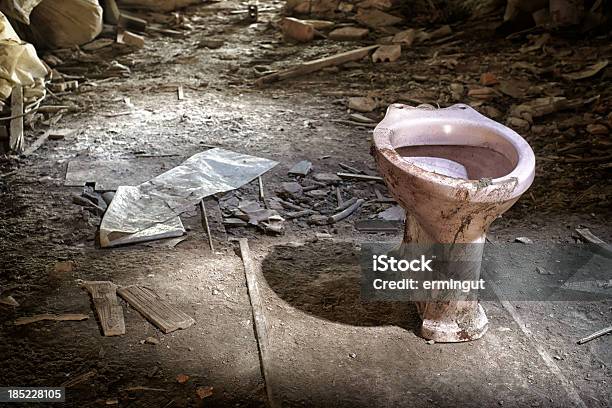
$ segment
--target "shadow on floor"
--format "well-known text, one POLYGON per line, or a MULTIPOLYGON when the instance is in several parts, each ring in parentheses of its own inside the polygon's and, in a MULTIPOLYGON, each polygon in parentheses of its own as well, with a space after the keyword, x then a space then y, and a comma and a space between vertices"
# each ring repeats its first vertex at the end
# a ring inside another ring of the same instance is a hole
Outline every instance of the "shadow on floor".
POLYGON ((418 328, 420 321, 417 314, 416 308, 413 304, 396 302, 367 302, 361 298, 360 287, 361 276, 358 250, 353 243, 342 243, 327 241, 319 241, 302 245, 279 245, 272 248, 262 263, 262 272, 268 284, 279 297, 294 307, 312 315, 336 322, 358 326, 383 326, 392 325, 413 331, 418 328))

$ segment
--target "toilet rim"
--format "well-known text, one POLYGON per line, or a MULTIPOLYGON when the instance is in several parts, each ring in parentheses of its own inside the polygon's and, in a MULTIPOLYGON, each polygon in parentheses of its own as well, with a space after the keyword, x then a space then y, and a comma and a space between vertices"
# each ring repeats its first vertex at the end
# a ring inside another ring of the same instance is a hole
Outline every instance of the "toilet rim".
MULTIPOLYGON (((388 109, 384 119, 375 128, 373 137, 376 154, 390 165, 411 176, 427 183, 432 183, 438 185, 438 190, 453 199, 467 195, 470 201, 477 202, 495 202, 511 200, 520 196, 529 188, 533 181, 535 173, 535 156, 529 144, 518 134, 511 129, 482 115, 467 105, 459 104, 443 109, 430 109, 416 108, 408 105, 392 104, 388 109), (401 121, 401 126, 408 126, 434 122, 434 126, 438 126, 442 123, 452 125, 473 126, 489 131, 510 144, 516 153, 517 161, 513 171, 501 177, 488 180, 471 180, 459 179, 439 174, 425 170, 403 159, 401 155, 396 151, 397 146, 392 143, 392 139, 395 133, 392 124, 401 121), (465 192, 460 195, 459 191, 465 192)), ((389 175, 383 174, 384 179, 389 175)))

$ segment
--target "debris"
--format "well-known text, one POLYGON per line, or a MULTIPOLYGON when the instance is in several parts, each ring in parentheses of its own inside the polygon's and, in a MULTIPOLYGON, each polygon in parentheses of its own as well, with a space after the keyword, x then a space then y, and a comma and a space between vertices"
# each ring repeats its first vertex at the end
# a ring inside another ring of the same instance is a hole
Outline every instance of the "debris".
POLYGON ((105 214, 100 227, 100 246, 105 247, 164 238, 180 236, 185 232, 178 214, 190 210, 202 199, 213 194, 237 189, 277 165, 274 161, 238 153, 218 148, 213 149, 194 155, 178 166, 136 187, 121 186, 117 191, 112 202, 105 214))
POLYGON ((417 32, 413 29, 409 29, 407 30, 401 31, 394 35, 391 42, 394 44, 399 44, 406 47, 410 47, 415 41, 417 32))
POLYGON ((360 174, 346 173, 339 172, 335 174, 342 178, 349 178, 367 181, 372 181, 383 182, 383 178, 378 176, 373 176, 360 174))
POLYGON ((348 108, 356 111, 365 113, 370 112, 374 110, 378 107, 376 100, 370 97, 349 97, 348 100, 348 108))
POLYGON ((583 344, 610 333, 612 333, 612 326, 610 326, 603 329, 593 333, 592 334, 581 339, 576 343, 578 344, 583 344))
POLYGON ((348 217, 354 213, 354 212, 366 201, 362 199, 358 199, 357 201, 350 206, 342 211, 329 217, 328 219, 328 223, 335 223, 340 221, 343 219, 348 217))
POLYGON ((328 67, 341 65, 348 62, 360 60, 369 55, 370 52, 378 48, 378 45, 373 45, 334 55, 303 63, 294 67, 261 77, 254 83, 258 86, 262 86, 265 84, 312 73, 328 67))
POLYGON ((338 163, 339 167, 343 168, 345 170, 349 171, 353 173, 360 174, 365 174, 364 172, 356 168, 343 163, 338 163))
POLYGON ((165 333, 169 333, 179 329, 186 329, 195 323, 195 320, 174 306, 161 299, 157 294, 147 287, 132 285, 133 286, 122 287, 117 289, 117 293, 128 303, 148 320, 165 333))
POLYGON ((481 85, 486 86, 494 85, 500 82, 498 80, 497 78, 493 73, 489 72, 486 72, 481 75, 480 80, 481 85))
POLYGON ((203 48, 216 49, 220 48, 224 45, 224 41, 219 39, 203 39, 199 41, 198 46, 199 48, 203 48))
POLYGON ((145 40, 143 36, 133 33, 129 31, 124 31, 120 30, 117 34, 117 38, 116 39, 117 43, 132 46, 138 48, 143 48, 145 44, 145 40))
POLYGON ((281 186, 282 190, 280 194, 286 197, 296 198, 301 197, 303 193, 303 189, 302 185, 296 182, 283 182, 281 186))
POLYGON ((355 113, 353 113, 349 115, 349 118, 353 121, 360 123, 367 124, 374 124, 377 122, 363 115, 355 113))
POLYGON ((122 7, 129 8, 138 9, 142 9, 160 12, 167 12, 182 8, 203 2, 200 0, 121 0, 122 7))
POLYGON ((497 95, 497 93, 494 88, 486 87, 482 87, 478 88, 473 88, 469 90, 467 95, 470 97, 483 100, 487 100, 491 99, 497 95))
POLYGON ((7 296, 0 296, 0 304, 17 307, 20 305, 14 298, 13 296, 9 295, 7 296))
POLYGON ((35 142, 26 149, 23 153, 24 156, 28 156, 35 152, 39 148, 47 141, 49 134, 48 130, 41 135, 39 136, 35 142))
POLYGON ((310 161, 304 160, 303 160, 294 165, 288 172, 288 174, 292 175, 305 176, 310 172, 312 168, 312 164, 310 161))
POLYGON ((403 19, 376 9, 364 9, 360 8, 354 19, 365 25, 372 28, 386 27, 395 25, 402 22, 403 19))
POLYGON ((547 270, 539 266, 536 266, 536 271, 541 275, 554 275, 554 272, 550 271, 547 270))
POLYGON ((62 387, 69 388, 70 388, 82 383, 91 379, 97 375, 97 370, 93 369, 70 379, 59 385, 62 387))
POLYGON ((114 197, 115 193, 111 191, 109 191, 102 194, 102 198, 107 205, 108 207, 112 201, 114 197))
POLYGON ((308 209, 305 210, 292 212, 290 212, 285 214, 285 218, 288 219, 295 219, 311 215, 315 213, 315 211, 308 209))
POLYGON ((16 153, 22 153, 24 149, 24 126, 23 117, 24 111, 23 88, 21 85, 17 85, 12 89, 11 100, 11 116, 14 118, 10 121, 9 130, 9 146, 10 150, 16 153))
POLYGON ((392 45, 382 45, 373 53, 372 57, 373 63, 384 62, 395 62, 400 58, 401 54, 402 46, 398 44, 392 45))
POLYGON ((250 201, 244 201, 238 208, 233 211, 235 217, 247 222, 248 224, 256 226, 267 232, 272 233, 279 234, 283 232, 283 223, 284 219, 274 210, 262 208, 258 202, 250 201))
POLYGON ((180 100, 184 100, 184 90, 183 85, 178 85, 177 90, 177 98, 180 102, 180 100))
POLYGON ((361 40, 367 37, 369 33, 369 28, 355 27, 349 26, 336 29, 332 31, 328 34, 328 38, 333 40, 340 41, 356 41, 361 40))
POLYGON ((124 12, 121 12, 119 17, 118 26, 124 29, 129 30, 131 29, 143 33, 146 31, 148 23, 146 20, 130 15, 124 12))
POLYGON ((104 336, 115 336, 122 335, 126 333, 123 311, 116 294, 117 286, 113 283, 109 281, 85 281, 82 286, 90 293, 97 316, 103 331, 104 336))
POLYGON ((190 378, 188 375, 184 374, 178 374, 176 378, 177 383, 182 384, 186 383, 190 378))
POLYGON ((71 273, 74 269, 75 265, 75 261, 69 260, 71 261, 61 261, 56 263, 54 267, 54 272, 60 274, 71 273))
POLYGON ((158 345, 160 342, 157 338, 150 336, 146 338, 145 341, 146 344, 154 345, 158 345))
POLYGON ((358 199, 354 197, 350 199, 345 201, 337 206, 334 210, 336 212, 340 212, 354 204, 357 200, 358 199))
POLYGON ((201 386, 196 388, 196 394, 199 399, 202 400, 213 395, 213 387, 211 386, 201 386))
POLYGON ((40 314, 32 316, 26 317, 21 317, 15 320, 14 324, 18 326, 20 325, 24 325, 46 320, 59 321, 80 321, 88 319, 89 317, 88 315, 77 313, 72 314, 63 314, 59 315, 53 314, 40 314))
POLYGON ((310 25, 316 30, 326 30, 331 28, 336 25, 335 24, 335 23, 331 21, 321 20, 303 20, 305 23, 310 25))
POLYGON ((349 357, 354 359, 355 357, 356 359, 356 353, 349 353, 349 357))
POLYGON ((425 342, 427 345, 431 345, 435 344, 435 341, 434 340, 428 340, 425 342))
POLYGON ((313 175, 313 179, 319 182, 327 184, 336 184, 342 181, 341 179, 338 175, 331 173, 317 173, 313 175))
POLYGON ((588 228, 576 228, 576 232, 579 234, 582 239, 592 244, 596 245, 604 252, 608 254, 612 254, 612 246, 593 234, 588 228))
POLYGON ((598 62, 587 68, 581 71, 573 73, 563 75, 564 78, 570 80, 580 80, 589 78, 596 75, 605 68, 606 68, 609 62, 608 60, 604 60, 598 62))
POLYGON ((516 239, 515 237, 515 242, 517 242, 525 244, 532 244, 533 242, 530 238, 526 237, 517 237, 516 239))
POLYGON ((204 200, 202 199, 199 204, 200 206, 201 215, 202 221, 202 225, 206 232, 208 239, 211 252, 214 252, 214 247, 212 237, 210 230, 209 223, 204 200))
POLYGON ((588 124, 586 128, 587 132, 593 135, 607 135, 609 132, 609 130, 605 125, 601 124, 588 124))
POLYGON ((506 122, 508 126, 516 130, 521 131, 525 131, 529 130, 530 126, 530 123, 526 120, 520 118, 514 117, 509 117, 506 122))
POLYGON ((53 141, 60 140, 64 139, 73 135, 76 134, 77 130, 75 129, 65 128, 62 128, 58 129, 53 129, 48 132, 48 139, 53 141))
POLYGON ((284 17, 280 25, 285 39, 288 40, 293 40, 299 42, 309 42, 313 40, 315 35, 315 31, 314 27, 303 21, 292 17, 284 17))

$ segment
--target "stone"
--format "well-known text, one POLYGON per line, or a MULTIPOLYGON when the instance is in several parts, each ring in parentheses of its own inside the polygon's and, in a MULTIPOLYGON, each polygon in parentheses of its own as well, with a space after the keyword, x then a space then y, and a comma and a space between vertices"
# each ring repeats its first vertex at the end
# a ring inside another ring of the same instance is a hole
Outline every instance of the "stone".
POLYGON ((356 113, 354 113, 349 115, 349 119, 357 122, 364 123, 375 123, 375 121, 366 116, 356 113))
POLYGON ((284 196, 293 198, 297 198, 303 195, 303 188, 299 183, 295 182, 283 182, 282 185, 282 190, 281 194, 284 196))
POLYGON ((530 126, 529 122, 526 120, 521 118, 513 117, 509 117, 507 120, 507 125, 512 128, 516 130, 523 130, 521 131, 529 130, 530 126))
POLYGON ((416 31, 413 29, 408 29, 397 33, 394 35, 391 41, 394 44, 400 44, 404 46, 409 47, 414 43, 416 36, 416 31))
POLYGON ((404 20, 402 18, 392 15, 376 9, 359 9, 355 19, 361 23, 369 27, 373 28, 386 27, 395 25, 402 22, 404 20))
POLYGON ((179 374, 178 376, 177 374, 176 380, 179 384, 183 384, 187 382, 190 378, 188 375, 184 374, 179 374))
POLYGON ((364 113, 370 112, 376 109, 378 105, 376 101, 370 97, 350 97, 348 100, 348 107, 349 109, 364 113))
POLYGON ((601 124, 588 124, 586 128, 587 132, 593 135, 607 135, 609 132, 609 130, 605 125, 601 124))
POLYGON ((317 181, 322 182, 328 184, 335 184, 341 182, 342 179, 340 177, 333 173, 317 173, 312 177, 317 181))
POLYGON ((294 165, 289 171, 288 174, 292 175, 305 176, 310 172, 312 168, 312 164, 310 161, 304 160, 303 160, 294 165))
POLYGON ((353 27, 348 26, 336 29, 329 33, 328 37, 333 40, 340 41, 354 41, 361 40, 367 37, 369 33, 369 28, 353 27))
POLYGON ((503 113, 494 107, 489 105, 484 105, 479 108, 479 109, 481 113, 488 117, 492 119, 501 119, 503 115, 503 113))
POLYGON ((400 58, 401 54, 401 45, 397 44, 392 45, 383 45, 376 49, 372 56, 373 63, 384 62, 392 62, 396 61, 400 58))
POLYGON ((213 387, 211 386, 201 386, 196 388, 196 394, 199 399, 202 400, 213 395, 213 387))
POLYGON ((489 72, 486 72, 481 75, 480 80, 481 85, 486 86, 494 85, 495 84, 499 83, 498 79, 497 78, 493 73, 489 72))
POLYGON ((285 39, 293 40, 299 42, 308 42, 314 40, 315 31, 314 27, 301 20, 291 17, 287 17, 282 20, 280 25, 285 39))

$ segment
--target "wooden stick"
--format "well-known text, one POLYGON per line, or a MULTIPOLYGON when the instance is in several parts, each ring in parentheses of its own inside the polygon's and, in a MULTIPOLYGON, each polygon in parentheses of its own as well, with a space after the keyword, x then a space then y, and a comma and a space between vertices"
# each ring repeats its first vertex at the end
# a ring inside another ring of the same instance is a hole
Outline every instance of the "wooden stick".
POLYGON ((23 325, 45 320, 64 321, 79 321, 89 319, 88 315, 83 314, 79 313, 75 313, 71 314, 63 314, 59 315, 49 314, 42 314, 31 316, 25 317, 21 317, 15 320, 14 324, 18 326, 19 325, 23 325))
POLYGON ((261 77, 255 83, 256 86, 262 86, 265 84, 283 80, 289 78, 305 75, 315 72, 328 67, 341 65, 348 62, 360 60, 369 55, 374 50, 380 46, 378 45, 374 45, 365 47, 345 52, 331 56, 318 59, 306 62, 294 67, 279 71, 275 73, 261 77))
POLYGON ((338 163, 339 166, 345 170, 352 172, 350 173, 361 174, 365 174, 364 171, 358 169, 346 164, 342 163, 338 163))
POLYGON ((610 326, 603 329, 593 333, 590 335, 581 339, 576 343, 580 345, 586 343, 599 337, 603 336, 607 334, 612 333, 612 326, 610 326))
POLYGON ((604 252, 608 254, 612 254, 612 246, 593 234, 588 228, 575 228, 576 232, 586 241, 597 246, 599 248, 604 252))
POLYGON ((258 345, 262 370, 262 374, 270 406, 274 408, 278 406, 274 401, 271 385, 271 376, 269 371, 270 363, 272 356, 270 356, 267 332, 267 326, 264 311, 264 306, 262 297, 259 291, 257 280, 257 271, 251 255, 247 238, 242 238, 238 240, 246 278, 249 297, 251 302, 253 318, 258 345))
POLYGON ((267 206, 265 199, 265 195, 262 177, 258 175, 259 198, 260 200, 263 204, 265 209, 267 206))
POLYGON ((209 223, 205 205, 203 198, 200 202, 200 206, 202 219, 203 226, 205 229, 207 234, 211 252, 214 252, 214 247, 212 237, 210 231, 209 223))
POLYGON ((342 197, 341 192, 339 187, 336 187, 335 191, 338 205, 338 207, 340 207, 342 206, 344 201, 342 197))
POLYGON ((23 152, 24 148, 23 121, 24 123, 23 116, 24 109, 23 102, 23 90, 22 86, 18 85, 13 88, 11 96, 11 116, 17 116, 10 121, 10 128, 9 132, 10 136, 9 143, 10 150, 19 154, 23 152))
POLYGON ((340 177, 345 178, 351 178, 361 180, 370 181, 374 181, 383 182, 383 178, 378 176, 374 176, 358 174, 349 173, 345 173, 337 172, 339 173, 335 173, 340 177))
POLYGON ((334 223, 346 218, 356 211, 356 210, 366 201, 362 199, 358 199, 355 203, 341 212, 329 217, 328 222, 330 223, 334 223))

